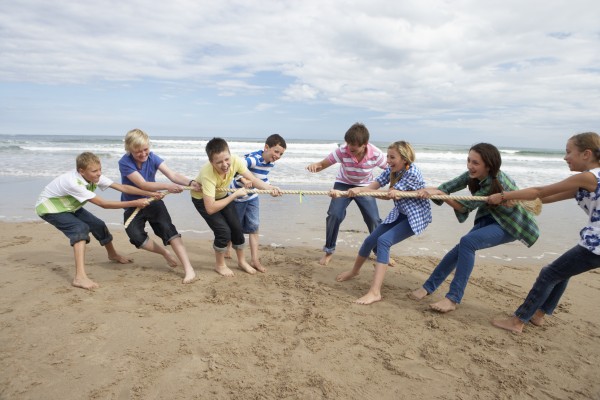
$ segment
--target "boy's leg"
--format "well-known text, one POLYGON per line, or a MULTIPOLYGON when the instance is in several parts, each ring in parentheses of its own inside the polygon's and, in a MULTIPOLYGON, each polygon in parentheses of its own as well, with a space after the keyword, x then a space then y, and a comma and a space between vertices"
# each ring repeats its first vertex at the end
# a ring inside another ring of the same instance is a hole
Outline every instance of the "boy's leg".
POLYGON ((81 240, 73 245, 74 256, 75 260, 75 266, 76 268, 75 277, 72 282, 72 286, 90 290, 100 287, 97 283, 88 278, 85 269, 85 260, 86 240, 81 240))
POLYGON ((235 250, 238 261, 238 265, 241 269, 250 274, 255 274, 256 270, 246 261, 244 251, 245 243, 245 239, 240 222, 240 218, 237 214, 236 208, 231 203, 220 211, 230 231, 232 246, 235 250))
POLYGON ((202 199, 191 199, 195 207, 213 232, 215 236, 213 243, 213 248, 215 252, 215 265, 214 270, 221 275, 228 277, 234 276, 234 273, 227 266, 225 262, 225 252, 228 244, 231 240, 231 231, 222 213, 223 210, 213 214, 209 214, 206 210, 202 199))
MULTIPOLYGON (((259 198, 258 196, 247 201, 244 211, 244 215, 240 219, 241 226, 244 233, 249 235, 249 240, 251 256, 251 266, 260 272, 266 272, 266 268, 261 264, 259 256, 259 232, 258 234, 260 215, 259 202, 259 198)), ((235 210, 239 213, 240 209, 238 208, 235 210)))
POLYGON ((183 281, 183 283, 191 283, 196 276, 195 272, 191 264, 186 250, 181 237, 176 235, 169 243, 172 247, 176 255, 184 268, 185 274, 183 281))
POLYGON ((265 272, 268 270, 260 263, 259 252, 259 232, 249 233, 249 241, 251 253, 251 266, 260 272, 265 272))
MULTIPOLYGON (((335 249, 340 226, 346 215, 346 210, 351 200, 349 197, 341 197, 339 198, 332 198, 327 212, 326 225, 326 241, 322 251, 326 252, 319 262, 322 265, 327 265, 331 259, 335 249)), ((336 182, 333 189, 336 190, 346 191, 353 186, 343 184, 336 182)))
POLYGON ((72 283, 73 286, 86 289, 93 289, 98 287, 99 285, 87 277, 85 270, 85 247, 89 240, 89 226, 77 217, 74 213, 64 212, 65 213, 47 214, 41 217, 45 221, 59 229, 63 234, 69 238, 71 246, 73 247, 75 264, 75 277, 72 283))
POLYGON ((115 248, 112 241, 111 241, 104 246, 107 252, 108 258, 109 260, 117 262, 123 264, 131 263, 134 259, 127 257, 123 256, 118 253, 115 248))

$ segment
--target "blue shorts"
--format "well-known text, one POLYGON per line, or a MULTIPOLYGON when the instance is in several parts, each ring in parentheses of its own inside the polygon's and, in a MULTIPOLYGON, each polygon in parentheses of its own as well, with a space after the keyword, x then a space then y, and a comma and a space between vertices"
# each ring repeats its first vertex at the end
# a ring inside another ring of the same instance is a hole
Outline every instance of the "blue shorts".
POLYGON ((90 231, 99 242, 103 246, 111 242, 113 238, 104 222, 83 208, 73 212, 66 212, 51 214, 46 214, 40 217, 55 227, 65 234, 70 240, 71 247, 78 242, 85 240, 87 244, 91 241, 89 235, 90 231))
POLYGON ((257 196, 247 201, 241 202, 234 201, 236 211, 239 217, 242 230, 244 234, 249 234, 258 232, 259 224, 259 197, 257 196))

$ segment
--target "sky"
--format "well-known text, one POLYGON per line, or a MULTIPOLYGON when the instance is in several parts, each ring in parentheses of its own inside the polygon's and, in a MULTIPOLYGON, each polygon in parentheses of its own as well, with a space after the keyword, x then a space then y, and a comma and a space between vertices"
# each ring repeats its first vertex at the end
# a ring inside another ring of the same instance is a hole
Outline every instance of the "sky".
POLYGON ((182 136, 240 138, 263 138, 274 132, 291 139, 341 139, 353 122, 366 124, 374 142, 405 140, 415 143, 459 144, 466 145, 484 141, 503 146, 562 149, 571 134, 600 130, 600 2, 596 0, 511 0, 495 1, 469 0, 369 1, 315 0, 273 1, 231 0, 109 1, 21 0, 0 2, 0 134, 123 135, 132 128, 144 129, 151 136, 182 136))

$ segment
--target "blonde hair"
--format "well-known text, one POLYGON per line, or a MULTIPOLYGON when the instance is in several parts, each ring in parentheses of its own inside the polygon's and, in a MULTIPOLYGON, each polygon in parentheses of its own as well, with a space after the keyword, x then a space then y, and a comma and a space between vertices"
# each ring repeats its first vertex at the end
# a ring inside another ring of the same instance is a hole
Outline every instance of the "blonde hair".
POLYGON ((126 135, 124 141, 124 145, 126 153, 130 153, 134 150, 140 147, 148 145, 149 147, 150 143, 149 136, 145 132, 140 129, 131 129, 126 135))
POLYGON ((101 162, 98 156, 91 152, 84 152, 80 154, 79 154, 76 159, 76 167, 78 171, 87 169, 88 166, 93 165, 101 165, 101 162))
POLYGON ((392 187, 400 180, 403 175, 405 171, 409 169, 411 164, 414 163, 416 157, 415 152, 412 146, 409 142, 403 141, 397 141, 392 143, 388 146, 388 150, 392 149, 396 150, 407 164, 405 170, 396 175, 391 178, 390 187, 392 187))
POLYGON ((600 135, 594 132, 587 132, 574 135, 569 139, 578 150, 582 152, 589 149, 594 155, 596 161, 600 161, 600 135))

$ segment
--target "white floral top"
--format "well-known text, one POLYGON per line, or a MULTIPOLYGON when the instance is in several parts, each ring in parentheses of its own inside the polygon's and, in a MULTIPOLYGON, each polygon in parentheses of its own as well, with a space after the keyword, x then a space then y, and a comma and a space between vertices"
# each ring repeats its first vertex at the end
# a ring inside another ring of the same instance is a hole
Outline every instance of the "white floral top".
POLYGON ((584 227, 580 232, 581 241, 578 244, 594 253, 600 255, 600 168, 596 168, 588 171, 594 174, 598 182, 595 192, 590 192, 583 189, 579 189, 575 197, 579 205, 589 217, 588 225, 584 227))

